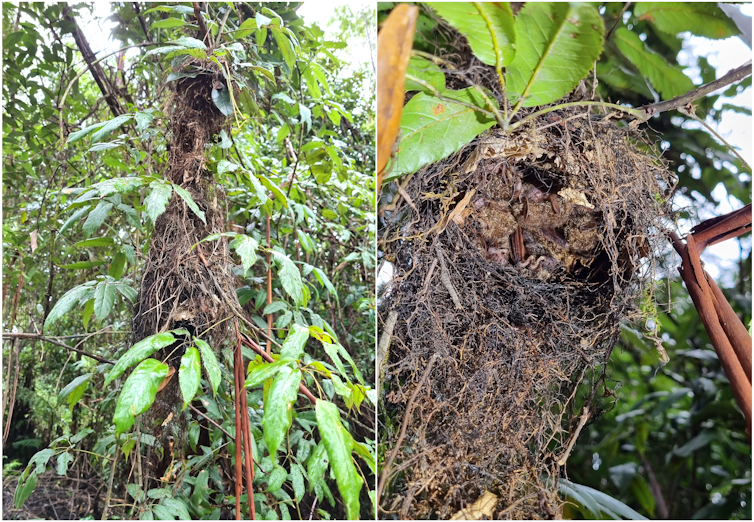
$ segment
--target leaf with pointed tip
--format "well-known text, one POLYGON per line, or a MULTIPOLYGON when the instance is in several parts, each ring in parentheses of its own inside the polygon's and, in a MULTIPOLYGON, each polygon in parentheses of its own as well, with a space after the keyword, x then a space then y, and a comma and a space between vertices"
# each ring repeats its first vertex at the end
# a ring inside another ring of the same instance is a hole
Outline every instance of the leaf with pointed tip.
POLYGON ((117 129, 129 121, 133 118, 133 114, 125 114, 115 117, 107 122, 92 135, 92 143, 96 143, 100 141, 113 131, 117 129))
POLYGON ((201 352, 201 359, 208 376, 214 395, 217 391, 217 389, 221 381, 221 370, 216 356, 209 344, 204 340, 194 337, 194 342, 201 352))
POLYGON ((191 195, 188 191, 181 187, 175 184, 172 184, 173 188, 178 195, 183 199, 191 210, 200 218, 202 222, 206 225, 205 213, 199 209, 197 205, 194 201, 191 195))
POLYGON ((92 290, 92 286, 93 282, 89 282, 75 287, 64 294, 56 303, 46 318, 44 327, 47 329, 75 306, 77 305, 82 297, 92 290))
POLYGON ((241 259, 244 273, 254 264, 257 258, 256 251, 259 245, 256 239, 253 238, 244 234, 240 234, 228 245, 237 252, 241 259))
POLYGON ((104 222, 108 216, 114 205, 112 203, 105 201, 101 201, 89 214, 83 226, 84 237, 87 237, 97 230, 104 222))
POLYGON ((301 371, 297 369, 293 370, 288 365, 280 367, 274 379, 264 404, 263 429, 265 442, 270 454, 274 456, 292 423, 292 403, 296 400, 301 378, 301 371))
POLYGON ((95 300, 94 307, 95 317, 100 321, 104 320, 111 312, 115 300, 116 292, 116 288, 112 284, 102 280, 97 286, 95 290, 95 300))
POLYGON ((109 373, 104 383, 103 387, 105 387, 116 378, 123 374, 128 368, 148 357, 158 350, 167 346, 177 341, 171 332, 163 332, 145 338, 135 344, 122 356, 118 360, 115 365, 109 373))
POLYGON ((193 400, 199 388, 201 377, 200 355, 196 347, 189 347, 186 351, 182 358, 179 373, 179 382, 184 401, 183 410, 193 400))
POLYGON ((171 185, 158 180, 156 180, 151 182, 149 186, 152 190, 145 200, 145 209, 152 222, 155 223, 157 218, 164 213, 172 195, 171 185))
POLYGON ((168 366, 154 359, 146 359, 138 365, 127 379, 119 396, 116 406, 113 421, 116 427, 116 436, 130 429, 134 422, 135 416, 145 412, 152 404, 160 385, 168 373, 168 366))
POLYGON ((280 354, 281 359, 285 359, 298 360, 302 355, 306 342, 309 337, 309 329, 298 324, 294 324, 283 344, 280 354))

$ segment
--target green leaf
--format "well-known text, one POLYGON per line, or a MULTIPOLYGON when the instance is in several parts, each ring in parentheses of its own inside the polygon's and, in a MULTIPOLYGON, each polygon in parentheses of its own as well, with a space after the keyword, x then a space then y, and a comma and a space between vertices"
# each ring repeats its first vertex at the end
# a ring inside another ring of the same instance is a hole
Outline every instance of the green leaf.
POLYGON ((63 233, 75 223, 80 220, 83 216, 85 214, 89 211, 89 207, 82 207, 75 212, 68 218, 58 232, 61 234, 63 233))
POLYGON ((293 370, 288 366, 281 366, 271 386, 264 405, 263 427, 264 439, 270 454, 274 456, 292 422, 292 403, 296 400, 301 377, 301 371, 297 369, 293 370))
POLYGON ((113 286, 128 300, 133 303, 136 299, 138 295, 136 290, 127 284, 123 283, 113 283, 113 286))
POLYGON ((116 294, 116 289, 113 285, 105 281, 100 281, 96 287, 95 292, 95 298, 94 307, 95 317, 100 321, 104 320, 111 312, 114 302, 116 294))
POLYGON ((636 499, 637 499, 643 510, 653 517, 655 514, 656 502, 652 493, 646 481, 640 476, 636 476, 631 484, 631 492, 636 499))
POLYGON ((115 365, 109 373, 104 383, 103 388, 105 387, 116 378, 123 374, 128 368, 148 357, 158 350, 167 346, 177 341, 171 332, 165 332, 156 334, 143 339, 134 345, 122 356, 118 360, 115 365))
POLYGON ((58 396, 59 400, 67 399, 68 407, 70 412, 75 405, 81 398, 87 389, 89 380, 94 373, 86 373, 74 379, 59 392, 58 396))
POLYGON ((93 238, 78 242, 74 244, 74 247, 81 248, 94 247, 105 246, 109 246, 114 244, 114 240, 109 237, 103 237, 99 238, 93 238))
POLYGON ((68 465, 74 460, 72 455, 68 451, 60 454, 57 458, 57 474, 64 477, 67 473, 68 465))
MULTIPOLYGON (((282 359, 272 363, 263 362, 260 364, 255 366, 249 371, 245 385, 246 388, 251 388, 262 384, 263 382, 277 374, 281 368, 285 366, 292 370, 291 361, 282 359)), ((253 364, 253 361, 250 366, 253 364)))
POLYGON ((233 172, 240 168, 238 164, 222 159, 224 160, 219 161, 217 165, 217 173, 221 175, 227 172, 233 172))
POLYGON ((179 520, 192 520, 191 516, 185 503, 181 500, 174 498, 168 497, 161 500, 160 503, 167 508, 171 513, 174 516, 179 520))
POLYGON ((287 472, 283 467, 276 464, 267 479, 268 488, 267 486, 266 492, 273 492, 277 491, 281 488, 287 477, 287 472))
POLYGON ((193 400, 200 386, 201 374, 200 356, 197 348, 193 347, 188 348, 182 358, 179 373, 179 378, 180 388, 184 399, 183 410, 193 400))
POLYGON ((194 337, 194 342, 201 352, 201 359, 208 376, 214 395, 221 381, 221 370, 216 356, 209 344, 204 340, 194 337))
POLYGON ((325 472, 327 469, 329 461, 327 452, 323 441, 320 441, 316 446, 308 460, 307 467, 307 473, 309 477, 309 491, 311 492, 317 482, 323 481, 325 472))
POLYGON ((113 419, 116 427, 116 436, 130 429, 134 422, 135 416, 144 412, 152 405, 159 386, 168 373, 168 366, 154 359, 146 359, 137 366, 125 382, 117 402, 113 419))
MULTIPOLYGON (((445 78, 444 74, 436 64, 422 57, 412 56, 409 62, 407 74, 419 79, 431 85, 436 89, 441 92, 445 90, 445 78)), ((426 91, 429 95, 429 91, 419 84, 406 78, 405 87, 405 92, 418 91, 426 91)))
POLYGON ((272 27, 272 34, 278 46, 289 69, 292 71, 296 60, 293 49, 287 35, 279 28, 275 27, 272 27))
MULTIPOLYGON (((590 504, 590 512, 595 509, 607 513, 609 511, 622 517, 629 520, 646 520, 648 519, 618 500, 606 494, 587 486, 575 483, 561 478, 559 481, 559 490, 562 495, 568 497, 569 495, 584 505, 583 498, 590 504)), ((595 517, 599 517, 599 513, 594 513, 595 517)))
POLYGON ((309 298, 309 291, 304 285, 299 272, 294 263, 287 256, 276 251, 270 250, 274 257, 280 268, 278 275, 281 281, 283 287, 286 292, 293 299, 297 306, 306 306, 309 298))
POLYGON ((713 39, 722 39, 738 35, 739 31, 734 22, 714 3, 678 2, 663 2, 649 3, 639 2, 633 6, 633 12, 639 19, 648 21, 661 31, 675 35, 687 31, 695 35, 713 39))
POLYGON ((252 31, 257 28, 256 21, 255 19, 250 18, 245 20, 233 34, 233 39, 244 39, 251 35, 252 31))
POLYGON ((509 3, 475 2, 462 3, 450 2, 446 3, 436 2, 431 2, 427 4, 451 25, 466 37, 475 56, 485 64, 494 66, 498 65, 502 67, 508 65, 513 61, 516 54, 516 48, 515 44, 517 35, 514 31, 514 19, 509 3))
POLYGON ((187 24, 184 20, 176 18, 168 18, 157 21, 151 25, 150 31, 157 29, 167 29, 171 28, 180 27, 187 24))
POLYGON ((530 107, 551 103, 571 91, 587 74, 601 53, 604 28, 602 19, 593 5, 582 3, 539 3, 527 2, 517 16, 515 26, 517 51, 515 59, 508 68, 507 83, 510 99, 515 102, 523 98, 522 107, 530 107))
POLYGON ((261 174, 257 176, 258 181, 265 187, 272 192, 275 197, 281 204, 287 208, 289 207, 288 201, 286 196, 280 189, 280 188, 265 176, 261 174))
MULTIPOLYGON (((393 179, 416 171, 423 166, 440 160, 459 150, 479 134, 495 124, 494 119, 466 106, 447 101, 443 101, 423 93, 418 93, 404 107, 401 119, 401 137, 396 160, 390 174, 385 180, 393 179)), ((458 91, 444 91, 443 96, 451 100, 459 100, 482 108, 486 103, 473 87, 458 91)))
POLYGON ((82 320, 85 330, 88 329, 89 322, 94 311, 94 299, 91 299, 86 302, 82 315, 82 320))
POLYGON ((229 116, 233 113, 234 109, 231 99, 228 87, 224 87, 221 89, 213 89, 211 94, 213 102, 223 115, 229 116))
POLYGON ((36 487, 37 483, 37 475, 35 472, 31 472, 26 480, 24 481, 19 480, 14 496, 14 508, 19 510, 22 509, 24 503, 36 487))
POLYGON ((152 190, 145 200, 145 209, 147 214, 153 223, 155 223, 157 218, 164 213, 172 195, 171 185, 160 181, 156 180, 151 182, 149 186, 152 190))
POLYGON ((274 301, 267 305, 266 305, 262 313, 264 316, 276 313, 283 310, 287 310, 288 306, 286 302, 282 301, 274 301))
POLYGON ((679 448, 673 450, 673 454, 679 457, 684 458, 689 457, 694 452, 708 445, 712 441, 719 437, 716 432, 711 430, 704 430, 698 435, 679 448))
POLYGON ((315 405, 318 428, 328 454, 335 476, 338 487, 346 507, 348 519, 353 520, 358 519, 360 510, 359 495, 363 482, 351 458, 351 448, 348 442, 350 435, 341 424, 340 415, 336 405, 330 402, 320 399, 315 405))
POLYGON ((68 138, 66 143, 71 143, 79 140, 83 138, 92 133, 98 129, 104 126, 107 122, 101 122, 86 127, 78 131, 69 134, 68 138))
POLYGON ((115 279, 120 279, 123 273, 125 267, 126 261, 126 257, 124 253, 120 252, 115 255, 112 262, 109 267, 108 274, 115 279))
POLYGON ((322 283, 325 288, 334 295, 338 295, 337 294, 336 290, 332 283, 327 276, 324 271, 317 267, 313 267, 313 271, 318 280, 322 283))
POLYGON ((191 210, 200 218, 202 222, 206 225, 205 213, 199 209, 189 192, 176 184, 172 184, 173 188, 178 195, 183 199, 191 210))
POLYGON ((168 43, 170 43, 184 47, 194 49, 207 50, 207 46, 201 40, 191 37, 183 36, 179 38, 168 43))
POLYGON ((304 124, 305 122, 307 125, 307 129, 311 129, 312 122, 311 119, 311 110, 306 106, 302 104, 299 104, 300 123, 304 124))
POLYGON ((667 63, 663 57, 648 50, 637 34, 621 26, 613 33, 613 40, 623 55, 629 60, 660 94, 663 99, 670 99, 694 89, 694 83, 678 68, 667 63))
POLYGON ((283 344, 280 355, 282 359, 298 360, 302 354, 307 340, 309 336, 309 329, 298 324, 294 324, 283 344))
POLYGON ((100 201, 98 205, 90 212, 83 226, 84 237, 87 237, 96 231, 104 222, 108 216, 114 205, 112 203, 105 201, 100 201))
POLYGON ((299 463, 295 463, 290 465, 290 470, 288 474, 288 478, 291 482, 294 494, 295 499, 300 502, 304 495, 306 490, 305 489, 303 472, 301 467, 299 463))
POLYGON ((91 290, 92 283, 85 283, 71 289, 58 300, 48 315, 45 321, 44 328, 47 329, 75 306, 77 305, 82 296, 91 290))
POLYGON ((104 265, 106 261, 81 261, 83 262, 78 262, 65 265, 60 265, 60 268, 65 269, 84 269, 104 265))
POLYGON ((253 238, 244 234, 240 234, 228 245, 237 252, 241 259, 244 273, 254 264, 257 258, 256 251, 259 245, 256 239, 253 238))
POLYGON ((92 135, 92 143, 96 143, 100 141, 108 135, 113 131, 117 129, 129 121, 133 118, 133 114, 126 114, 115 117, 107 122, 98 130, 92 135))

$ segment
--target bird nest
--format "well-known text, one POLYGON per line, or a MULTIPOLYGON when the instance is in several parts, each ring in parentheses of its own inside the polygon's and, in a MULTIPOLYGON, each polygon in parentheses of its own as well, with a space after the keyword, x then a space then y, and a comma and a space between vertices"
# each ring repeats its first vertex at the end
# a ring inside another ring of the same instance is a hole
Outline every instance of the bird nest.
POLYGON ((381 244, 387 257, 394 260, 394 275, 380 307, 381 319, 397 314, 385 375, 381 419, 386 429, 382 441, 384 455, 397 451, 381 508, 402 518, 445 518, 474 502, 488 489, 498 496, 493 519, 563 518, 557 488, 566 448, 578 420, 573 412, 578 384, 597 367, 603 368, 620 333, 620 323, 638 319, 637 299, 645 292, 664 241, 662 224, 673 218, 669 200, 677 182, 641 133, 581 107, 548 113, 509 135, 493 128, 450 157, 421 169, 402 187, 402 200, 381 222, 381 244), (405 418, 412 394, 417 394, 409 418, 405 418), (397 433, 405 420, 405 438, 397 433))

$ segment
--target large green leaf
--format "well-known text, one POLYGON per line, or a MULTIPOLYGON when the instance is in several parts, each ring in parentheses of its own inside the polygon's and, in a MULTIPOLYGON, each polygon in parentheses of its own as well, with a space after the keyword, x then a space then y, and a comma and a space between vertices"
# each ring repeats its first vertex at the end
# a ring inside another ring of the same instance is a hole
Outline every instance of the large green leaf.
POLYGON ((86 127, 78 131, 73 132, 69 134, 66 143, 69 143, 77 141, 83 138, 92 133, 98 129, 104 126, 107 122, 101 122, 86 127))
POLYGON ((128 378, 125 383, 118 399, 113 420, 116 428, 116 435, 130 429, 134 422, 135 416, 144 412, 152 405, 159 386, 167 375, 169 369, 167 365, 154 359, 147 359, 139 364, 128 378))
POLYGON ((25 481, 19 480, 14 496, 14 508, 20 510, 25 502, 37 485, 37 473, 31 472, 25 481))
POLYGON ((241 259, 243 268, 245 272, 254 264, 257 258, 256 251, 259 245, 256 239, 253 238, 244 234, 240 234, 230 243, 229 247, 235 249, 241 259))
MULTIPOLYGON (((496 123, 493 119, 469 107, 449 101, 445 101, 420 92, 404 107, 401 119, 401 138, 394 163, 386 180, 393 179, 416 171, 424 165, 438 161, 457 151, 479 134, 496 123)), ((443 97, 453 100, 459 100, 480 107, 485 107, 485 101, 474 88, 468 88, 460 91, 444 91, 443 97)))
POLYGON ((104 222, 112 209, 114 205, 112 203, 105 201, 100 201, 98 205, 90 212, 83 226, 84 237, 87 237, 97 230, 104 222))
POLYGON ((301 377, 301 371, 297 369, 293 370, 288 366, 282 366, 274 379, 264 405, 263 427, 264 439, 270 454, 274 456, 292 422, 292 403, 296 400, 301 377))
POLYGON ((272 27, 273 36, 282 54, 284 59, 290 70, 292 70, 296 59, 291 43, 287 35, 280 29, 276 27, 272 27))
POLYGON ((602 492, 587 486, 575 483, 561 478, 559 481, 559 490, 561 494, 566 497, 572 497, 593 512, 595 517, 600 517, 600 512, 606 514, 613 519, 617 519, 618 515, 629 520, 648 520, 643 516, 622 502, 602 492))
POLYGON ((518 15, 515 22, 517 53, 514 61, 509 66, 507 76, 507 86, 510 100, 517 102, 523 97, 522 107, 531 107, 550 103, 559 99, 573 89, 587 74, 601 53, 604 28, 602 18, 592 4, 547 2, 543 3, 527 2, 518 15))
POLYGON ((143 339, 134 345, 117 361, 115 365, 109 373, 104 383, 103 387, 105 387, 116 378, 123 374, 128 368, 153 354, 156 351, 175 342, 175 338, 171 332, 165 332, 156 334, 143 339))
POLYGON ((360 507, 359 500, 359 495, 363 482, 351 458, 351 446, 349 442, 350 436, 341 423, 340 414, 336 405, 330 402, 321 399, 316 402, 316 415, 319 431, 328 454, 336 479, 337 485, 346 506, 347 515, 350 520, 358 519, 360 507))
POLYGON ((215 105, 220 111, 223 115, 228 116, 232 114, 234 109, 228 88, 214 89, 214 87, 211 93, 212 99, 215 105))
POLYGON ((498 65, 502 67, 508 65, 513 61, 516 54, 516 34, 514 30, 514 19, 509 3, 505 2, 428 2, 433 10, 466 37, 475 56, 485 64, 494 66, 498 65))
POLYGON ((194 201, 191 195, 188 191, 181 187, 175 184, 172 184, 173 188, 178 195, 183 199, 191 210, 200 218, 202 222, 206 225, 205 213, 199 209, 197 205, 194 201))
POLYGON ((309 336, 309 329, 298 324, 294 324, 283 344, 281 351, 281 359, 298 360, 302 355, 304 347, 309 336))
POLYGON ((690 91, 695 87, 690 78, 683 74, 679 67, 668 64, 663 57, 650 51, 635 32, 621 26, 614 32, 613 40, 621 52, 649 81, 654 88, 659 92, 663 99, 670 99, 690 91))
POLYGON ((71 289, 58 300, 46 318, 44 327, 47 329, 75 306, 83 296, 92 291, 93 282, 88 282, 71 289))
POLYGON ((200 385, 201 373, 200 357, 199 352, 196 348, 192 346, 186 350, 181 360, 181 364, 179 370, 179 382, 184 401, 183 408, 185 409, 187 405, 191 402, 196 395, 200 385))
POLYGON ((214 395, 221 381, 221 370, 216 356, 209 344, 203 340, 195 337, 194 342, 201 352, 201 359, 208 376, 214 395))
POLYGON ((62 234, 70 227, 77 222, 89 211, 89 207, 82 207, 75 212, 68 218, 60 229, 58 233, 62 234))
POLYGON ((94 306, 95 317, 100 321, 104 320, 110 313, 112 309, 117 291, 114 285, 106 281, 102 281, 97 284, 94 295, 95 299, 94 306))
POLYGON ((81 398, 87 389, 89 380, 94 373, 87 373, 77 377, 73 380, 60 391, 58 395, 59 400, 67 399, 70 412, 75 405, 81 398))
POLYGON ((695 35, 713 39, 722 39, 738 35, 739 31, 735 24, 715 3, 707 2, 658 2, 650 3, 638 2, 633 7, 633 13, 641 20, 647 20, 661 31, 675 35, 687 31, 695 35))
POLYGON ((166 209, 172 194, 172 189, 170 184, 157 180, 151 182, 149 186, 152 190, 145 200, 145 209, 153 224, 156 220, 166 209))
MULTIPOLYGON (((445 78, 444 74, 437 65, 426 59, 418 56, 412 56, 409 62, 407 74, 411 76, 419 79, 433 86, 436 90, 441 92, 445 90, 445 78)), ((430 93, 425 87, 407 78, 405 82, 404 90, 407 92, 416 91, 424 91, 430 93)))
POLYGON ((293 261, 286 255, 276 251, 270 250, 278 264, 280 269, 278 274, 284 289, 289 296, 293 299, 297 306, 306 306, 309 298, 309 290, 303 283, 301 276, 293 261))
POLYGON ((92 135, 92 143, 96 143, 100 141, 113 131, 117 129, 129 121, 133 118, 133 114, 125 114, 116 117, 106 123, 92 135))

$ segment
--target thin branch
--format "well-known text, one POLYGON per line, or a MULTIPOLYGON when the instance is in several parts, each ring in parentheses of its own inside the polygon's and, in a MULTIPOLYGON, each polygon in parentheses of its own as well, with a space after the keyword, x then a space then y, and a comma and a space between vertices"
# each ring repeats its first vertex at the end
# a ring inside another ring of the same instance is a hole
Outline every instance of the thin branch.
POLYGON ((690 104, 688 106, 678 107, 677 110, 686 116, 700 123, 731 151, 738 157, 744 167, 751 172, 751 168, 748 164, 735 148, 731 145, 714 129, 705 121, 696 115, 693 108, 690 104))
POLYGON ((235 437, 233 436, 227 431, 219 424, 208 416, 199 410, 194 406, 190 402, 188 405, 191 410, 198 415, 199 415, 205 419, 213 425, 222 431, 231 441, 235 442, 235 437))
POLYGON ((752 74, 752 63, 750 59, 746 64, 730 71, 720 78, 677 97, 670 100, 660 102, 641 107, 641 109, 644 113, 643 120, 645 121, 655 114, 661 113, 669 110, 678 109, 717 90, 748 77, 752 74))
POLYGON ((91 358, 100 362, 108 364, 115 364, 115 362, 73 347, 41 334, 25 333, 9 333, 3 332, 1 337, 11 339, 34 339, 50 343, 91 358))

